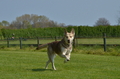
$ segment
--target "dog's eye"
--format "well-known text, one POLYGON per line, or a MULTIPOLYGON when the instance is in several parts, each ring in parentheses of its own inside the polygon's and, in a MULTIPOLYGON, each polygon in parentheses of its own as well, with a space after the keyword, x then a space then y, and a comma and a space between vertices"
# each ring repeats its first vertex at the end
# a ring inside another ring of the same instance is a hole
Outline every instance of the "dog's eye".
POLYGON ((65 37, 68 38, 68 36, 65 37))
POLYGON ((72 36, 69 37, 72 38, 72 36))

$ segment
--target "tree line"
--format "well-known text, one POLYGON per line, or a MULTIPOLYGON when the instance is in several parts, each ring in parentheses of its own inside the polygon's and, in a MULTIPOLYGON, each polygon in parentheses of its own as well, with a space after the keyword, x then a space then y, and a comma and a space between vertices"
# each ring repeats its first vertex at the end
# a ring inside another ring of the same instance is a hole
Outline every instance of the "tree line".
MULTIPOLYGON (((41 16, 34 14, 25 14, 23 15, 18 17, 17 16, 15 20, 10 23, 9 22, 4 20, 1 22, 0 23, 0 30, 1 28, 12 29, 21 29, 34 28, 38 28, 53 27, 62 27, 66 25, 63 23, 58 23, 52 20, 51 20, 47 17, 43 15, 39 15, 41 16)), ((98 26, 103 25, 101 26, 106 26, 110 25, 109 19, 108 21, 106 18, 99 18, 95 23, 93 26, 98 26)), ((119 26, 119 23, 118 24, 119 26)))
POLYGON ((67 29, 69 31, 73 28, 74 28, 76 33, 76 37, 102 37, 104 32, 105 34, 106 32, 107 37, 120 37, 120 26, 100 26, 96 27, 82 26, 69 26, 67 27, 53 27, 39 28, 35 28, 19 29, 4 29, 4 28, 0 30, 0 37, 2 38, 6 38, 4 39, 9 38, 13 38, 11 37, 17 38, 21 37, 25 38, 29 38, 44 37, 49 37, 54 38, 55 36, 60 37, 62 37, 64 33, 64 29, 67 29))
POLYGON ((9 29, 19 29, 34 28, 38 28, 42 27, 40 28, 47 27, 61 27, 65 25, 64 23, 58 23, 52 20, 51 20, 47 17, 43 15, 39 15, 41 16, 34 14, 25 14, 23 15, 18 17, 17 16, 15 20, 10 23, 9 22, 4 20, 1 22, 0 23, 0 28, 4 28, 2 27, 9 29))

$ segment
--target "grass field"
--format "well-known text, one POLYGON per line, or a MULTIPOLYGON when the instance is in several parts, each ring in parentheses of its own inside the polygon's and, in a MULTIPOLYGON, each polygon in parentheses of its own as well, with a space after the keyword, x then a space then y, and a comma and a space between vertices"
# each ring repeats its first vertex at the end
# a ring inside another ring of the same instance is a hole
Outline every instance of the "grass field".
POLYGON ((110 56, 92 55, 82 54, 76 53, 72 53, 71 57, 71 61, 68 61, 70 62, 64 64, 63 61, 64 59, 57 56, 55 61, 55 65, 57 69, 58 70, 54 71, 51 68, 51 64, 50 64, 48 69, 46 70, 44 69, 45 63, 47 60, 47 56, 46 52, 36 51, 27 51, 21 50, 17 51, 6 51, 1 50, 0 53, 0 79, 119 79, 120 77, 120 57, 118 56, 110 56))
MULTIPOLYGON (((81 38, 83 39, 78 39, 78 43, 81 44, 103 44, 103 38, 81 38)), ((106 38, 106 43, 109 44, 120 44, 120 38, 106 38)))

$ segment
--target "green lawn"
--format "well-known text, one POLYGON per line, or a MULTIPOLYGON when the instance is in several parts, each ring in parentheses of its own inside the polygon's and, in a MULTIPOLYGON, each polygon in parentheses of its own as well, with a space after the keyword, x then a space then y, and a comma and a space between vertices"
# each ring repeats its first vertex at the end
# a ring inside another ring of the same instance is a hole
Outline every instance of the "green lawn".
POLYGON ((76 53, 72 53, 71 57, 71 61, 68 61, 70 62, 64 64, 63 61, 64 59, 57 56, 55 61, 55 65, 57 69, 58 70, 54 71, 51 68, 51 64, 50 64, 48 69, 46 70, 44 69, 45 63, 47 60, 48 59, 47 56, 46 52, 30 51, 18 50, 20 51, 2 51, 1 49, 0 54, 0 79, 119 79, 120 77, 120 57, 118 56, 107 56, 93 55, 89 55, 76 53))
MULTIPOLYGON (((78 43, 81 44, 103 44, 103 38, 80 38, 82 39, 78 39, 78 43)), ((106 43, 109 44, 120 44, 120 38, 106 38, 106 43)))

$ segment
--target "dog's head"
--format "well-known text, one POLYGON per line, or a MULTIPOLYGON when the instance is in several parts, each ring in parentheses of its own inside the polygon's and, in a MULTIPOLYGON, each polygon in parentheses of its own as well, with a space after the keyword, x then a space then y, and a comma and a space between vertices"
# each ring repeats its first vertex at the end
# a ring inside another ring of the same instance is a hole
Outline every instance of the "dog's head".
POLYGON ((75 32, 73 28, 70 33, 65 30, 64 37, 64 41, 65 39, 66 44, 71 44, 73 41, 75 34, 75 32))

